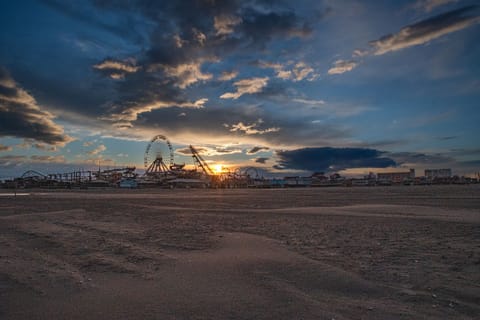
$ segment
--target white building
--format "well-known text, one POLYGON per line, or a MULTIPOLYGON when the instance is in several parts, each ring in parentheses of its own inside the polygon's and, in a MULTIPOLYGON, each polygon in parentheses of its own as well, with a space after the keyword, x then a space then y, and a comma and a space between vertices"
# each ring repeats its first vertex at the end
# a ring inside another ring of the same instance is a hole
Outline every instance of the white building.
POLYGON ((450 168, 446 169, 426 169, 425 172, 425 177, 429 178, 427 179, 444 178, 449 178, 452 176, 452 172, 450 168))

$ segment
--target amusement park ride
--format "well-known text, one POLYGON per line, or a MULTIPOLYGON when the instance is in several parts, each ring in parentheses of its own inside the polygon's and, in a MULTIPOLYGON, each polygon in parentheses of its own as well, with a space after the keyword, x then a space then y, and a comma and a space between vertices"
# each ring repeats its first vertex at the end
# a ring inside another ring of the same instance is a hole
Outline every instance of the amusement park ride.
MULTIPOLYGON (((153 137, 147 146, 144 157, 145 174, 139 180, 140 184, 147 184, 165 185, 171 187, 238 187, 247 186, 250 178, 249 172, 241 173, 239 169, 234 172, 215 172, 209 165, 194 146, 189 145, 189 149, 196 169, 190 170, 185 169, 185 164, 176 164, 174 161, 174 153, 170 141, 163 135, 158 135, 153 137)), ((256 178, 258 178, 258 174, 255 170, 256 178)))
POLYGON ((147 176, 154 177, 167 176, 175 165, 174 162, 174 155, 172 147, 170 142, 165 136, 161 135, 157 135, 151 140, 147 146, 144 157, 145 175, 147 176), (164 157, 168 152, 168 166, 164 161, 164 157))

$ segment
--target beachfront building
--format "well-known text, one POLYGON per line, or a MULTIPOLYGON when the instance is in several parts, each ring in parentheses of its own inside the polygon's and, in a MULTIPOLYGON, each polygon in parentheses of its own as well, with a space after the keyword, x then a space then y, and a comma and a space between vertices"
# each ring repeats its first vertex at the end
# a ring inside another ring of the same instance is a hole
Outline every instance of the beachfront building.
POLYGON ((310 177, 294 176, 290 176, 292 177, 285 177, 284 179, 286 188, 287 187, 304 187, 311 186, 312 182, 312 178, 310 177))
POLYGON ((377 179, 380 183, 380 184, 389 182, 395 184, 399 184, 407 182, 414 181, 415 177, 415 169, 411 169, 407 172, 393 172, 377 173, 377 179))
POLYGON ((452 171, 449 167, 448 169, 426 169, 425 172, 425 177, 430 180, 432 180, 436 178, 448 178, 452 177, 452 171))

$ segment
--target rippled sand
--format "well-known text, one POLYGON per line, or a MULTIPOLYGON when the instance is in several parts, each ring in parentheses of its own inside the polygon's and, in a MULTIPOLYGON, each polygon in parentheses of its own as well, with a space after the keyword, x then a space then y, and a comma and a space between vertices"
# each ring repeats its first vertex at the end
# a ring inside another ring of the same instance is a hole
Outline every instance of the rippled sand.
POLYGON ((0 319, 344 319, 474 319, 480 312, 480 185, 454 186, 249 190, 104 190, 73 192, 26 191, 27 196, 0 196, 0 319))

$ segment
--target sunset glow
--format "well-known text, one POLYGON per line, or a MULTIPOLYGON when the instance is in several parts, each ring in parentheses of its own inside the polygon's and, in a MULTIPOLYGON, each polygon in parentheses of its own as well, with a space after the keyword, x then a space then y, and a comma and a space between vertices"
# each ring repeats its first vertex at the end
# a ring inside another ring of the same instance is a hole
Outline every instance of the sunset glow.
POLYGON ((479 135, 480 61, 480 11, 477 1, 324 1, 300 0, 293 5, 288 1, 162 1, 146 3, 142 0, 128 1, 27 1, 3 1, 0 7, 0 93, 0 179, 20 175, 31 169, 44 173, 74 170, 81 168, 135 166, 141 170, 145 169, 144 156, 148 142, 156 135, 163 135, 170 140, 175 163, 194 165, 188 146, 192 143, 208 163, 226 163, 242 168, 255 167, 264 174, 311 174, 315 172, 337 172, 348 173, 404 169, 451 168, 455 174, 468 175, 480 171, 479 135))
POLYGON ((220 174, 224 172, 225 170, 224 166, 220 164, 217 164, 213 166, 213 169, 216 174, 220 174))

